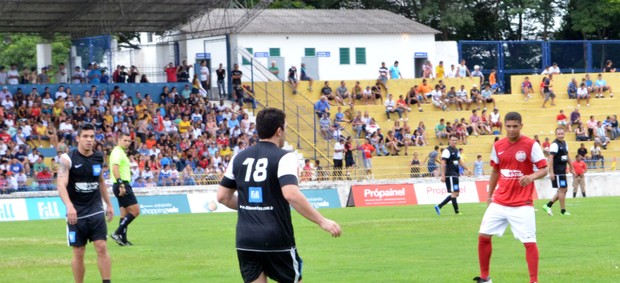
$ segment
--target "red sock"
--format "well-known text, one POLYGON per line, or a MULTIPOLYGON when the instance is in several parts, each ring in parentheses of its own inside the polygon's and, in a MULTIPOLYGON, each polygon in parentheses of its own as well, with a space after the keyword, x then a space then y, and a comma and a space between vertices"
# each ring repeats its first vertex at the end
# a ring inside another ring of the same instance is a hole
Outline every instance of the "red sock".
POLYGON ((479 236, 478 252, 479 256, 480 272, 480 277, 486 280, 489 276, 490 262, 492 251, 492 246, 491 237, 479 236))
POLYGON ((538 282, 538 272, 539 252, 536 243, 524 243, 524 244, 526 251, 526 259, 530 276, 530 282, 538 282))

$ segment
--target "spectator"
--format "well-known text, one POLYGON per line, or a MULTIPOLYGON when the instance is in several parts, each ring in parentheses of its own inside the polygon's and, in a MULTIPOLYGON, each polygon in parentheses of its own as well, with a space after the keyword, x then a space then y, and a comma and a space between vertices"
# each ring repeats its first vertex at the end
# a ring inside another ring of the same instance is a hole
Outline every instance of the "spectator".
MULTIPOLYGON (((390 153, 387 148, 387 144, 386 139, 381 133, 381 129, 378 129, 377 131, 370 136, 371 143, 374 148, 375 146, 377 156, 381 156, 383 155, 387 156, 391 154, 390 153)), ((389 130, 388 133, 389 135, 389 130)))
POLYGON ((35 179, 39 186, 40 190, 52 190, 56 188, 53 184, 53 176, 49 168, 44 168, 44 169, 36 174, 35 175, 35 179))
POLYGON ((312 172, 313 170, 311 165, 310 164, 310 159, 305 159, 304 161, 304 165, 302 169, 302 171, 300 175, 300 180, 301 182, 310 181, 312 180, 312 172))
POLYGON ((598 160, 602 163, 601 164, 600 168, 604 168, 604 158, 602 154, 601 147, 600 148, 601 144, 598 141, 594 141, 594 143, 590 150, 591 155, 590 162, 591 168, 596 168, 596 164, 598 160))
POLYGON ((335 142, 334 147, 333 162, 333 166, 334 170, 333 175, 338 179, 342 176, 343 162, 345 149, 345 145, 344 144, 345 140, 344 138, 340 138, 335 142))
POLYGON ((402 120, 402 109, 397 107, 396 108, 396 103, 392 98, 392 94, 388 94, 388 96, 385 102, 386 112, 387 117, 388 121, 392 121, 390 119, 390 113, 394 113, 394 112, 398 113, 399 119, 402 120))
POLYGON ((330 105, 329 104, 327 101, 327 97, 323 95, 324 96, 321 96, 319 100, 315 103, 314 108, 316 114, 319 119, 323 117, 323 114, 327 114, 329 116, 330 105))
POLYGON ((527 100, 532 97, 531 94, 532 92, 533 94, 533 87, 529 79, 529 77, 525 77, 524 80, 521 85, 521 91, 525 98, 524 99, 525 101, 529 101, 527 100))
POLYGON ((588 74, 587 73, 583 79, 582 78, 582 83, 586 83, 585 84, 588 91, 588 93, 592 93, 597 91, 596 90, 594 87, 594 84, 590 78, 590 75, 588 74))
POLYGON ((392 66, 389 68, 391 79, 402 79, 402 75, 400 71, 398 65, 399 67, 399 62, 397 61, 395 61, 393 66, 392 66))
POLYGON ((446 94, 445 103, 448 107, 450 104, 454 104, 457 111, 459 111, 461 110, 458 103, 456 94, 455 87, 451 87, 449 91, 446 94))
POLYGON ((349 99, 347 103, 352 104, 352 98, 350 94, 347 89, 345 81, 343 81, 345 80, 341 81, 340 85, 336 90, 336 95, 340 98, 341 104, 342 102, 344 106, 344 102, 343 102, 345 99, 349 99))
POLYGON ((576 136, 576 140, 579 141, 589 141, 590 139, 587 132, 582 123, 578 123, 576 128, 575 130, 576 136))
POLYGON ((417 86, 417 91, 420 96, 421 94, 423 98, 425 103, 430 103, 430 98, 431 100, 433 93, 432 95, 433 89, 427 84, 427 80, 425 79, 423 79, 421 84, 417 86))
POLYGON ((335 95, 332 91, 332 89, 329 85, 329 81, 325 81, 324 83, 324 87, 321 90, 321 95, 327 97, 328 100, 336 100, 336 103, 340 103, 340 104, 344 105, 344 103, 340 97, 335 95))
MULTIPOLYGON (((207 96, 210 92, 210 71, 208 67, 207 66, 207 61, 205 60, 201 60, 200 65, 200 73, 199 71, 200 77, 200 83, 203 89, 207 91, 207 96)), ((240 86, 240 81, 239 84, 240 86)))
MULTIPOLYGON (((383 97, 381 92, 380 83, 378 82, 377 81, 373 87, 371 87, 372 98, 373 104, 374 106, 376 103, 376 99, 380 99, 381 103, 383 103, 383 97)), ((387 92, 387 87, 386 90, 387 92)))
POLYGON ((279 75, 279 69, 276 64, 276 61, 272 61, 270 67, 269 66, 268 71, 278 78, 280 78, 279 75))
POLYGON ((166 81, 169 83, 173 83, 177 82, 177 67, 173 65, 175 64, 173 62, 169 62, 167 66, 164 67, 164 72, 166 75, 166 81))
POLYGON ((441 79, 443 79, 445 76, 444 66, 443 61, 439 61, 439 62, 436 68, 436 78, 441 79))
POLYGON ((587 88, 585 83, 581 83, 580 87, 577 90, 576 99, 577 97, 577 107, 580 107, 580 101, 584 99, 586 100, 587 104, 587 105, 585 106, 590 107, 589 100, 590 100, 590 96, 587 88))
POLYGON ((503 128, 503 124, 501 121, 501 116, 498 108, 494 108, 493 112, 490 115, 490 123, 491 129, 492 131, 493 127, 497 127, 499 128, 499 132, 494 132, 494 134, 498 135, 502 133, 503 128))
POLYGON ((576 198, 578 189, 581 188, 582 197, 586 198, 585 177, 585 173, 587 173, 587 164, 583 161, 583 157, 578 154, 575 157, 575 161, 573 161, 572 166, 574 168, 573 179, 573 198, 576 198))
POLYGON ((611 99, 612 97, 613 99, 613 95, 611 86, 607 85, 606 81, 602 78, 602 74, 598 74, 598 78, 595 84, 594 88, 596 92, 596 98, 604 98, 604 93, 605 91, 609 91, 611 99))
POLYGON ((484 84, 485 80, 484 74, 481 72, 480 67, 481 66, 476 65, 474 66, 474 70, 471 74, 471 77, 475 77, 479 78, 479 84, 482 86, 484 84))
POLYGON ((446 127, 445 120, 442 118, 441 118, 439 123, 436 125, 435 129, 435 133, 437 140, 437 141, 441 146, 441 139, 446 138, 448 137, 448 133, 446 127))
POLYGON ((571 125, 571 123, 569 123, 568 119, 564 113, 564 111, 562 110, 560 110, 558 115, 556 116, 556 120, 558 127, 568 131, 568 132, 572 132, 571 125))
POLYGON ((321 134, 324 139, 328 140, 332 137, 330 123, 331 125, 331 121, 327 113, 323 113, 322 116, 319 121, 320 130, 321 134))
POLYGON ((589 120, 587 122, 588 137, 594 137, 595 133, 595 129, 597 128, 598 121, 595 119, 593 115, 591 115, 589 120))
POLYGON ((452 63, 449 70, 445 72, 445 74, 444 78, 455 78, 456 76, 456 71, 454 63, 453 65, 452 63))
POLYGON ((557 64, 557 63, 554 62, 550 68, 549 69, 549 74, 552 75, 561 74, 561 71, 557 64))
POLYGON ((434 78, 433 71, 433 67, 431 62, 429 61, 431 60, 428 60, 423 64, 422 69, 422 77, 425 78, 434 78))
POLYGON ((437 85, 435 86, 435 90, 431 92, 432 102, 434 106, 443 111, 447 111, 448 110, 446 105, 444 101, 443 100, 443 94, 440 89, 440 87, 441 86, 437 85))
POLYGON ((363 159, 364 163, 364 166, 366 170, 366 178, 369 179, 374 179, 373 175, 372 174, 372 155, 375 151, 375 148, 372 146, 369 138, 366 138, 366 142, 362 145, 361 144, 360 149, 362 152, 363 159))
POLYGON ((479 89, 478 89, 476 84, 474 84, 473 83, 472 88, 470 91, 470 96, 473 104, 477 104, 477 110, 480 110, 480 107, 483 101, 481 94, 479 89))
POLYGON ((609 139, 606 135, 606 130, 601 121, 597 121, 597 126, 594 132, 594 139, 603 149, 607 149, 607 144, 609 143, 609 139))
POLYGON ((546 136, 545 140, 542 145, 543 153, 546 155, 544 156, 548 156, 550 152, 550 148, 551 144, 550 144, 548 136, 547 138, 546 136))
POLYGON ((387 93, 388 89, 387 84, 388 77, 388 73, 389 71, 387 67, 385 67, 385 62, 381 62, 381 66, 379 69, 379 76, 377 80, 377 86, 381 85, 386 91, 387 93))
POLYGON ((484 108, 488 107, 485 105, 488 103, 493 103, 493 108, 497 107, 496 106, 495 100, 492 96, 492 93, 491 86, 487 84, 485 87, 485 88, 481 93, 482 101, 484 105, 484 108))
MULTIPOLYGON (((6 74, 6 80, 3 80, 4 75, 4 73, 0 72, 0 84, 5 84, 2 82, 6 81, 6 84, 12 85, 16 85, 19 84, 19 71, 17 70, 17 66, 15 63, 11 63, 9 71, 5 73, 6 74)), ((61 82, 66 84, 66 77, 65 80, 61 82)), ((64 64, 61 63, 61 64, 64 69, 64 64)))
POLYGON ((620 132, 619 123, 617 119, 617 115, 612 115, 611 118, 610 125, 610 133, 612 140, 613 140, 617 139, 620 135, 620 132))
POLYGON ((439 146, 435 146, 433 151, 431 151, 422 163, 426 163, 428 172, 426 176, 429 177, 437 176, 439 172, 439 168, 437 164, 439 161, 438 156, 439 158, 439 146))
POLYGON ((40 84, 50 84, 50 80, 48 75, 47 72, 49 68, 47 67, 43 67, 40 74, 38 74, 37 81, 40 84))
POLYGON ((363 100, 365 105, 366 104, 367 104, 366 96, 364 94, 363 96, 363 91, 362 89, 359 81, 356 81, 355 86, 353 87, 351 95, 352 99, 363 100))
POLYGON ((481 177, 485 176, 484 173, 484 163, 481 155, 477 155, 477 159, 474 164, 474 177, 481 177))
POLYGON ((497 93, 499 88, 499 84, 497 82, 496 76, 496 72, 495 68, 493 68, 490 73, 489 76, 489 85, 490 85, 493 92, 493 93, 497 93))
POLYGON ((409 105, 418 105, 418 110, 419 112, 423 112, 423 110, 421 106, 421 104, 423 100, 424 99, 422 95, 419 95, 415 86, 412 86, 408 92, 405 99, 409 109, 409 105))
MULTIPOLYGON (((301 63, 300 78, 301 81, 308 81, 308 90, 311 91, 312 91, 313 80, 312 77, 308 76, 305 63, 301 63)), ((315 162, 319 162, 318 160, 315 162)))
POLYGON ((605 64, 605 67, 603 68, 603 72, 615 72, 616 70, 617 69, 613 67, 613 61, 608 59, 605 64))
POLYGON ((472 103, 472 99, 469 98, 467 90, 465 90, 465 86, 461 85, 460 89, 456 92, 457 110, 463 110, 463 105, 466 105, 465 111, 466 110, 468 111, 472 103))
POLYGON ((463 78, 468 77, 466 76, 472 77, 472 76, 468 68, 467 68, 465 59, 461 59, 460 62, 459 67, 458 65, 455 74, 456 72, 456 78, 463 78))
POLYGON ((374 95, 370 86, 366 86, 366 88, 362 91, 362 95, 364 100, 364 104, 367 105, 369 100, 372 100, 374 105, 375 98, 374 100, 374 95))
POLYGON ((576 79, 572 77, 571 81, 568 86, 567 91, 569 99, 575 99, 577 98, 578 84, 576 79))
POLYGON ((543 79, 542 90, 544 97, 544 101, 542 107, 542 108, 546 108, 545 106, 547 102, 547 101, 551 100, 551 106, 555 106, 555 95, 552 89, 553 86, 552 81, 552 75, 549 75, 549 77, 544 77, 543 79))
POLYGON ((297 94, 298 81, 297 76, 297 70, 295 66, 291 66, 291 68, 289 68, 288 73, 287 80, 293 90, 293 94, 297 94))

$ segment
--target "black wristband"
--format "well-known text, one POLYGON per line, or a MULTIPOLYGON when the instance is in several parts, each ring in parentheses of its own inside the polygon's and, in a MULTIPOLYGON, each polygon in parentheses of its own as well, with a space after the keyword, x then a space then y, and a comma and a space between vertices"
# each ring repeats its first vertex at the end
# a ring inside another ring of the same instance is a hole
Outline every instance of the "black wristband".
POLYGON ((116 182, 118 183, 116 184, 123 184, 123 182, 121 178, 117 178, 116 182))

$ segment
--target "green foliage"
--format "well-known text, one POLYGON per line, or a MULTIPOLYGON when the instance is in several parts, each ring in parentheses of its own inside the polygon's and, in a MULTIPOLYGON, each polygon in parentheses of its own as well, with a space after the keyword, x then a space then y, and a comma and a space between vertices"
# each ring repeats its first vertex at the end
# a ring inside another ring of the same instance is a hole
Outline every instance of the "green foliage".
MULTIPOLYGON (((7 66, 15 62, 20 70, 24 67, 37 67, 36 45, 40 43, 50 43, 50 42, 37 35, 27 34, 0 34, 0 38, 5 39, 0 44, 0 65, 7 66)), ((67 63, 69 59, 70 41, 68 36, 57 35, 51 40, 52 50, 52 65, 56 66, 60 63, 67 63)))
MULTIPOLYGON (((477 251, 477 234, 486 204, 460 204, 463 216, 454 216, 450 205, 444 208, 441 216, 437 216, 431 205, 388 207, 326 209, 320 210, 326 217, 336 220, 343 228, 342 238, 332 238, 313 223, 292 212, 297 246, 304 262, 303 280, 309 282, 468 282, 479 273, 477 251)), ((108 249, 112 260, 113 282, 195 282, 224 283, 241 281, 235 249, 235 225, 237 217, 235 213, 213 213, 209 214, 141 216, 130 225, 128 233, 135 246, 121 247, 108 240, 108 249)), ((537 238, 540 251, 539 282, 554 283, 579 282, 620 282, 618 254, 620 243, 617 239, 617 209, 618 197, 596 197, 581 199, 566 199, 572 217, 548 216, 540 209, 537 213, 537 238)), ((20 222, 0 222, 0 244, 3 253, 0 259, 0 272, 3 282, 71 282, 71 249, 66 246, 64 219, 20 222)), ((502 237, 494 237, 491 276, 498 282, 527 282, 528 275, 523 246, 508 229, 502 237)), ((86 248, 86 282, 100 281, 95 252, 91 243, 86 248)), ((110 232, 118 225, 117 217, 107 225, 110 232)), ((537 207, 543 206, 544 200, 536 201, 537 207)))

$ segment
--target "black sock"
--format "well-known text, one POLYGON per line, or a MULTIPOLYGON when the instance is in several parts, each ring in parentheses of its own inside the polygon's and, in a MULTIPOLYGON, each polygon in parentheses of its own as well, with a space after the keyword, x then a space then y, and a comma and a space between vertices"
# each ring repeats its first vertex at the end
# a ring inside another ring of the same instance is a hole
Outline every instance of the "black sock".
POLYGON ((585 198, 586 197, 586 193, 584 192, 582 192, 582 196, 585 198))
POLYGON ((102 283, 111 283, 111 280, 109 279, 106 280, 105 278, 103 281, 102 279, 102 283))
POLYGON ((456 196, 455 198, 451 198, 451 200, 455 213, 458 214, 459 212, 458 204, 457 201, 456 196))
POLYGON ((561 214, 564 214, 566 211, 566 209, 561 209, 561 214))
POLYGON ((439 208, 441 208, 449 202, 451 198, 451 196, 446 197, 439 205, 438 204, 439 208))
POLYGON ((136 218, 130 213, 127 213, 125 217, 121 218, 119 225, 119 226, 115 232, 115 234, 120 235, 124 235, 126 239, 126 230, 127 226, 136 218))
POLYGON ((547 204, 548 207, 551 208, 553 204, 552 200, 551 202, 550 200, 547 204))

